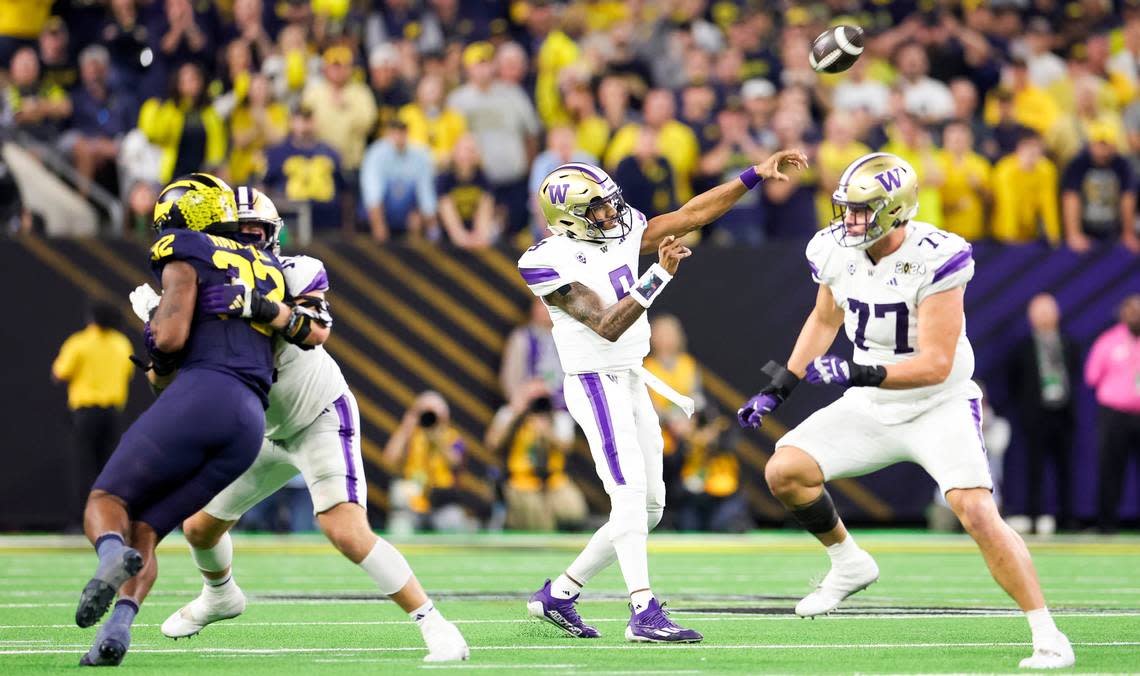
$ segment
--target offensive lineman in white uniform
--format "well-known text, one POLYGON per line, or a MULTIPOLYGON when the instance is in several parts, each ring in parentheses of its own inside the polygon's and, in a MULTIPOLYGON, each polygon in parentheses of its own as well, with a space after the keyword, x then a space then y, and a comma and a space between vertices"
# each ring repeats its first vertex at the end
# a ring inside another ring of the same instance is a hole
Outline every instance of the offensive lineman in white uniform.
POLYGON ((912 167, 895 155, 874 152, 848 165, 832 197, 836 217, 831 226, 812 237, 806 251, 813 278, 819 285, 815 307, 804 324, 786 367, 771 361, 762 369, 773 381, 739 410, 740 425, 754 428, 785 399, 801 378, 813 383, 833 383, 849 388, 842 398, 812 415, 778 441, 764 472, 770 489, 798 522, 825 546, 833 566, 818 588, 795 607, 796 614, 806 617, 832 612, 845 598, 878 580, 878 566, 846 530, 823 483, 834 478, 860 476, 901 461, 914 461, 933 477, 966 530, 978 544, 994 578, 1026 613, 1032 631, 1034 654, 1020 663, 1023 668, 1062 668, 1074 664, 1072 648, 1049 614, 1029 552, 1020 537, 1003 522, 995 505, 981 427, 980 389, 973 383, 974 355, 965 331, 963 304, 965 286, 975 273, 970 244, 958 236, 912 219, 918 210, 917 179, 912 167), (855 348, 852 361, 826 353, 842 325, 855 348))
MULTIPOLYGON (((318 344, 327 338, 328 328, 313 328, 324 332, 316 347, 304 349, 281 339, 276 350, 277 379, 271 389, 264 443, 253 465, 198 513, 183 522, 183 531, 205 583, 201 594, 162 623, 162 634, 175 639, 196 634, 210 623, 235 617, 245 610, 245 597, 232 576, 232 542, 228 531, 244 513, 301 472, 309 489, 320 528, 339 551, 359 566, 418 624, 429 651, 425 661, 467 660, 469 650, 458 629, 436 610, 402 555, 392 545, 371 532, 366 515, 367 489, 361 453, 357 404, 335 360, 318 344)), ((245 232, 263 231, 265 248, 272 248, 282 264, 288 295, 300 306, 327 314, 324 296, 330 284, 322 262, 307 256, 280 256, 278 239, 283 222, 269 197, 249 187, 237 187, 238 216, 245 232)))
POLYGON ((648 533, 662 518, 665 494, 662 467, 663 442, 659 422, 646 388, 647 384, 692 414, 692 401, 676 393, 641 366, 649 348, 650 327, 645 311, 674 274, 681 260, 692 253, 676 239, 717 219, 763 178, 786 180, 779 167, 806 167, 806 157, 798 151, 781 151, 734 179, 697 196, 676 211, 650 219, 624 203, 619 186, 600 168, 581 163, 562 164, 543 180, 538 198, 552 235, 529 249, 519 260, 519 270, 532 292, 546 302, 553 321, 553 334, 565 375, 564 393, 568 409, 587 437, 597 472, 611 501, 610 520, 593 535, 585 549, 553 583, 549 580, 529 599, 528 612, 579 638, 599 637, 599 631, 584 623, 574 608, 583 585, 617 559, 630 594, 631 618, 625 632, 626 640, 642 642, 700 642, 702 635, 672 623, 650 590, 646 545, 648 533), (660 261, 639 276, 638 256, 658 251, 660 261))

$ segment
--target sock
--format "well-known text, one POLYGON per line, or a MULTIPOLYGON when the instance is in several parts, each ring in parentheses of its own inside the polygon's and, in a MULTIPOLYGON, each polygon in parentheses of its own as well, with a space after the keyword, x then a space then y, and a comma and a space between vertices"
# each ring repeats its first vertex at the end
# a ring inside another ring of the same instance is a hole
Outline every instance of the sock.
POLYGON ((411 619, 418 624, 422 625, 424 621, 428 619, 433 614, 438 614, 432 601, 429 598, 423 605, 408 613, 410 618, 411 619))
POLYGON ((101 562, 106 560, 110 557, 118 555, 126 545, 121 534, 114 532, 109 532, 98 537, 94 545, 97 555, 101 562))
POLYGON ((841 565, 851 560, 861 550, 855 542, 852 535, 848 533, 847 537, 841 542, 826 547, 827 552, 832 561, 833 565, 841 565))
POLYGON ((222 578, 214 579, 203 577, 205 588, 211 591, 220 593, 230 591, 227 589, 233 582, 233 576, 232 573, 222 578))
POLYGON ((1040 638, 1045 638, 1058 631, 1053 619, 1047 607, 1043 607, 1025 613, 1030 626, 1034 644, 1036 646, 1040 638))
POLYGON ((367 556, 358 564, 374 581, 382 593, 389 596, 398 592, 407 584, 413 573, 404 556, 383 538, 377 538, 377 542, 367 556))
POLYGON ((551 594, 554 598, 567 600, 576 597, 581 591, 581 587, 573 580, 569 578, 566 574, 561 574, 551 585, 551 594))
POLYGON ((633 606, 634 612, 639 613, 643 611, 654 597, 650 589, 642 589, 631 594, 631 602, 633 606))
MULTIPOLYGON (((567 574, 585 586, 593 577, 616 561, 616 553, 610 537, 610 528, 608 522, 597 530, 579 555, 566 570, 567 574)), ((552 585, 552 592, 556 587, 552 585)))
POLYGON ((134 600, 127 598, 121 598, 116 603, 111 616, 108 621, 108 624, 118 624, 130 626, 138 613, 138 605, 134 600))

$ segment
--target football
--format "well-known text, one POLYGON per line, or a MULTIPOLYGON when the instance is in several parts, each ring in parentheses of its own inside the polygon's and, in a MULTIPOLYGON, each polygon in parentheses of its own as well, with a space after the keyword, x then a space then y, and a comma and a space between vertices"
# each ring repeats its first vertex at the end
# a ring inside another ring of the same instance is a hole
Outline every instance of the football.
POLYGON ((814 71, 827 73, 837 73, 845 71, 852 66, 862 53, 864 49, 863 30, 856 26, 840 25, 829 29, 821 34, 814 40, 809 58, 809 62, 814 71))

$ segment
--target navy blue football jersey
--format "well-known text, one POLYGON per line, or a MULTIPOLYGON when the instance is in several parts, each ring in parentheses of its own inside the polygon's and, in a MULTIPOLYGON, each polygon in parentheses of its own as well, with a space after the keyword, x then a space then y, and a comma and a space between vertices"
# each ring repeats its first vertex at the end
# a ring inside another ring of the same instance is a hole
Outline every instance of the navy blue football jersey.
MULTIPOLYGON (((183 261, 192 265, 196 272, 199 292, 206 287, 239 280, 247 286, 254 287, 270 300, 281 302, 285 297, 286 287, 280 264, 272 254, 232 239, 185 229, 165 230, 151 248, 151 268, 160 282, 165 265, 172 261, 183 261)), ((248 384, 260 394, 264 406, 268 404, 267 394, 272 383, 274 366, 272 329, 267 326, 218 315, 207 315, 196 309, 180 369, 202 368, 230 373, 248 384)))

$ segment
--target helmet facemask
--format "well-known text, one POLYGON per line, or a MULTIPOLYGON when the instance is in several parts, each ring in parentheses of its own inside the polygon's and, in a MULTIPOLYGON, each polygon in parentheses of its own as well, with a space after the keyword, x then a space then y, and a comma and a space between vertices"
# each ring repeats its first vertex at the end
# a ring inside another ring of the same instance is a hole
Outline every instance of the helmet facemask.
MULTIPOLYGON (((627 217, 628 207, 619 188, 614 191, 605 197, 592 199, 589 203, 572 207, 570 212, 588 223, 585 239, 592 241, 600 241, 621 239, 627 236, 633 228, 627 217), (605 212, 608 208, 612 215, 599 219, 594 216, 599 211, 605 212), (617 234, 610 234, 612 227, 616 220, 619 227, 617 234)), ((575 237, 574 233, 568 233, 571 238, 575 237)))
POLYGON ((848 202, 833 194, 832 201, 833 217, 829 226, 830 231, 838 244, 842 246, 865 250, 887 234, 891 229, 883 227, 879 216, 887 204, 887 199, 879 199, 868 202, 848 202), (865 225, 862 234, 849 234, 847 219, 849 210, 853 214, 855 222, 849 225, 854 226, 865 225))

